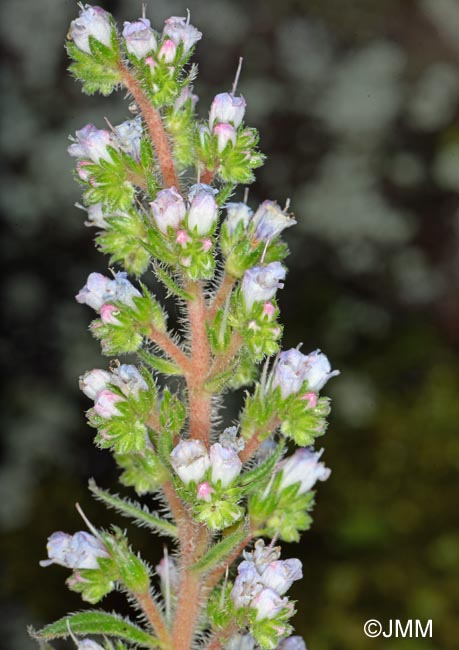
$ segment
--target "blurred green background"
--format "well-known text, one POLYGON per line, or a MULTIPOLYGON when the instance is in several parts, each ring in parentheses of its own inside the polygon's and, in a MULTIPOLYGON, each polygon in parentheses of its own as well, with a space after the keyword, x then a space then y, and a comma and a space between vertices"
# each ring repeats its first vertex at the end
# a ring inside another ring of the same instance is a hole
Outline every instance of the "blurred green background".
MULTIPOLYGON (((248 101, 247 120, 261 131, 261 148, 269 157, 249 195, 252 205, 265 198, 290 199, 299 224, 286 234, 292 250, 289 279, 280 299, 286 327, 285 348, 303 341, 305 351, 320 347, 343 373, 326 388, 335 406, 328 434, 320 441, 333 476, 320 487, 313 529, 285 553, 303 558, 306 577, 293 593, 302 602, 295 623, 311 650, 453 650, 459 643, 459 531, 458 527, 459 407, 459 207, 459 0, 151 0, 148 15, 159 29, 165 17, 191 10, 192 21, 206 36, 197 48, 199 109, 203 117, 214 94, 229 89, 240 54, 245 60, 240 89, 248 101), (433 639, 366 639, 362 627, 368 618, 433 621, 433 639)), ((2 7, 2 207, 5 234, 2 241, 4 336, 1 350, 6 361, 2 431, 3 464, 0 475, 0 518, 4 533, 0 550, 5 597, 0 636, 9 650, 27 650, 36 646, 26 636, 25 624, 40 625, 80 607, 79 598, 64 588, 65 569, 40 569, 47 536, 57 528, 72 532, 82 526, 73 504, 78 500, 96 524, 123 523, 91 500, 85 487, 89 475, 106 487, 116 483, 116 471, 109 455, 93 448, 83 412, 88 405, 78 391, 78 374, 102 363, 98 346, 86 331, 91 314, 72 299, 90 271, 105 269, 105 261, 92 247, 93 232, 83 227, 83 213, 72 206, 79 197, 66 147, 68 134, 90 121, 102 128, 105 115, 115 124, 127 114, 120 94, 108 99, 86 97, 67 75, 63 41, 77 5, 68 0, 3 0, 2 7)), ((141 1, 101 2, 121 21, 138 17, 141 1)), ((161 557, 161 542, 153 547, 145 532, 132 532, 133 544, 154 559, 161 557)), ((109 597, 106 607, 125 607, 122 598, 109 597)), ((234 399, 226 417, 236 416, 234 399)))

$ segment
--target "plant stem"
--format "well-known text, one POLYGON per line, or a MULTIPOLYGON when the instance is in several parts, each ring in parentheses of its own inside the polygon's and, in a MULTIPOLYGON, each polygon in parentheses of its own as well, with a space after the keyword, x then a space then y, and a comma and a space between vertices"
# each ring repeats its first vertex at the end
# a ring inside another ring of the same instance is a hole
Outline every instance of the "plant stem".
POLYGON ((162 332, 152 327, 150 333, 150 339, 160 347, 182 370, 184 375, 185 374, 190 371, 191 360, 170 337, 167 333, 162 332))
POLYGON ((209 308, 208 313, 208 318, 209 322, 213 321, 217 312, 225 303, 234 286, 236 279, 229 275, 225 274, 218 290, 209 308))
POLYGON ((267 437, 274 432, 274 431, 280 423, 280 421, 276 415, 267 425, 265 429, 256 431, 247 439, 245 445, 244 449, 240 452, 239 456, 243 463, 246 463, 251 458, 258 448, 267 437), (267 430, 269 432, 267 436, 266 434, 267 430), (264 436, 261 440, 260 436, 264 436))
POLYGON ((226 572, 226 567, 229 566, 237 559, 244 549, 251 541, 253 537, 254 531, 250 530, 246 537, 241 541, 228 557, 225 566, 218 567, 209 573, 205 581, 204 587, 206 594, 209 594, 215 587, 226 572))
POLYGON ((152 626, 157 636, 159 641, 167 647, 171 642, 171 636, 166 626, 161 613, 157 605, 149 592, 144 593, 134 593, 135 598, 145 614, 149 622, 152 626))
POLYGON ((201 440, 208 446, 210 440, 211 420, 211 394, 205 389, 204 385, 210 370, 211 353, 206 331, 207 309, 201 284, 195 281, 188 283, 186 289, 194 298, 188 301, 188 307, 191 336, 191 368, 186 377, 189 396, 190 420, 190 438, 201 440))
POLYGON ((211 376, 216 376, 225 371, 228 365, 234 358, 237 354, 242 346, 243 340, 242 336, 237 332, 233 332, 228 348, 225 352, 216 356, 213 364, 211 370, 211 376))
POLYGON ((175 186, 180 192, 180 186, 173 159, 171 150, 166 132, 159 112, 152 104, 144 92, 138 80, 134 77, 126 66, 120 62, 119 67, 123 84, 134 98, 142 113, 148 128, 158 159, 161 171, 164 187, 168 187, 175 186))

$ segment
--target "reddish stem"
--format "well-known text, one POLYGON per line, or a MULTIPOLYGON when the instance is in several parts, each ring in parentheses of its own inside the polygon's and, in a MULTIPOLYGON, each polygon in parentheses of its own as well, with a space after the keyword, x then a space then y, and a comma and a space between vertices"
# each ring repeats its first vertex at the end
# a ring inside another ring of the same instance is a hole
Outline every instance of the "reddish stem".
POLYGON ((169 335, 154 328, 152 328, 150 334, 151 340, 159 346, 182 370, 184 375, 190 371, 191 361, 189 358, 173 340, 169 336, 169 335))
POLYGON ((171 150, 167 136, 159 111, 153 106, 143 90, 139 81, 135 78, 124 64, 120 62, 119 67, 123 84, 132 95, 141 111, 147 125, 158 159, 165 188, 173 186, 180 190, 179 180, 176 172, 171 150))
POLYGON ((170 644, 171 640, 171 636, 166 626, 161 613, 157 605, 154 601, 150 593, 146 592, 147 593, 134 593, 134 596, 145 614, 149 622, 152 626, 160 642, 166 646, 170 644))
POLYGON ((218 310, 225 304, 229 294, 230 294, 236 281, 236 279, 226 273, 223 279, 218 290, 208 311, 208 316, 209 322, 212 322, 214 319, 218 310))
POLYGON ((207 169, 201 174, 200 179, 201 183, 208 184, 210 185, 212 183, 214 176, 214 171, 207 169))

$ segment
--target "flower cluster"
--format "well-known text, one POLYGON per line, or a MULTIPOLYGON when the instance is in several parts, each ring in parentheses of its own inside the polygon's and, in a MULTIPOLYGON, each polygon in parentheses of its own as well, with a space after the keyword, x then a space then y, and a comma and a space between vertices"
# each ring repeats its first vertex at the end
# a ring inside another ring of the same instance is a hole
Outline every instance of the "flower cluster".
POLYGON ((192 86, 197 70, 188 62, 202 34, 186 17, 169 17, 158 31, 146 16, 125 23, 121 31, 107 10, 84 5, 70 27, 67 49, 72 60, 70 71, 88 93, 109 94, 121 86, 130 98, 131 117, 118 125, 101 128, 91 123, 76 131, 67 150, 76 161, 75 177, 82 189, 81 207, 87 215, 86 225, 96 228, 96 247, 108 256, 112 274, 91 273, 75 299, 95 312, 89 331, 101 344, 102 353, 112 358, 107 369, 95 368, 80 376, 80 390, 93 402, 86 414, 97 446, 110 451, 120 471, 120 483, 143 497, 142 504, 90 484, 91 493, 101 502, 139 525, 169 538, 174 547, 153 570, 129 545, 127 533, 116 527, 102 532, 83 517, 91 532, 52 533, 44 566, 58 564, 72 571, 66 585, 94 605, 115 588, 128 595, 146 626, 97 609, 67 616, 37 632, 40 641, 71 636, 81 650, 103 650, 90 636, 103 637, 104 648, 139 647, 160 647, 164 650, 216 647, 232 650, 306 650, 302 638, 292 635, 293 601, 286 595, 292 584, 303 576, 299 559, 282 559, 274 540, 296 541, 311 524, 316 485, 331 475, 313 444, 326 431, 330 403, 321 393, 329 379, 339 374, 319 349, 305 355, 298 348, 281 351, 282 327, 277 296, 286 281, 288 247, 282 236, 297 222, 286 207, 268 199, 255 208, 232 198, 239 183, 250 184, 263 160, 256 130, 246 124, 247 102, 237 90, 239 68, 231 91, 217 93, 203 120, 195 115, 197 99, 192 86), (246 391, 239 419, 221 430, 224 393, 242 386, 246 391), (167 327, 167 308, 173 304, 180 317, 177 333, 167 327), (161 503, 159 512, 150 509, 151 503, 161 503), (229 568, 243 554, 236 571, 229 568))

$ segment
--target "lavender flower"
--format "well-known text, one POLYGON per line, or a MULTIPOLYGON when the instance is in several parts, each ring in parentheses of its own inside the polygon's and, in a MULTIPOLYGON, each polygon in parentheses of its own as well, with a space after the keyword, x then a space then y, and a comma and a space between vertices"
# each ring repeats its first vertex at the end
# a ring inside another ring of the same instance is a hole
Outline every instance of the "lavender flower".
POLYGON ((283 230, 296 224, 295 220, 284 213, 275 201, 265 200, 259 207, 255 213, 252 222, 255 229, 255 235, 256 239, 265 241, 275 239, 283 230))
POLYGON ((180 94, 177 98, 174 103, 174 111, 178 111, 183 108, 188 101, 191 100, 192 109, 194 108, 199 99, 197 95, 193 94, 191 86, 187 85, 181 90, 180 94))
POLYGON ((83 393, 91 399, 95 400, 98 394, 107 387, 111 380, 110 372, 100 369, 96 369, 87 372, 79 378, 79 386, 83 393))
POLYGON ((52 534, 48 539, 47 549, 49 559, 40 562, 41 566, 45 567, 56 564, 73 569, 99 569, 98 558, 108 558, 109 554, 103 542, 94 536, 84 531, 80 531, 72 535, 67 534, 59 531, 52 534))
POLYGON ((289 602, 287 598, 281 598, 277 592, 270 588, 265 588, 256 596, 255 596, 251 602, 251 607, 257 611, 256 620, 272 619, 278 615, 284 608, 289 607, 289 602))
POLYGON ((318 480, 323 481, 327 480, 331 474, 331 470, 325 467, 324 462, 318 462, 324 450, 316 452, 310 448, 300 448, 294 454, 283 461, 279 466, 279 470, 282 471, 282 477, 279 489, 280 491, 289 486, 298 483, 300 484, 298 494, 302 494, 310 491, 318 480))
POLYGON ((293 582, 302 578, 302 565, 301 561, 295 558, 284 560, 277 560, 270 563, 268 565, 262 574, 261 579, 264 585, 274 590, 280 595, 284 595, 290 588, 293 582))
POLYGON ((280 386, 283 399, 290 395, 298 392, 301 388, 305 380, 306 373, 309 367, 308 357, 304 355, 298 350, 294 348, 280 353, 275 366, 272 384, 273 389, 280 386))
POLYGON ((89 54, 91 53, 89 42, 89 37, 91 36, 101 43, 109 47, 111 46, 112 27, 110 19, 110 14, 103 9, 97 6, 93 7, 89 5, 85 5, 80 11, 79 17, 71 22, 69 36, 74 42, 79 49, 89 54))
POLYGON ((131 396, 138 398, 139 391, 144 391, 148 390, 148 385, 136 366, 129 364, 122 364, 112 370, 110 383, 116 385, 123 393, 127 397, 131 396))
POLYGON ((243 278, 241 288, 244 301, 247 310, 249 313, 256 302, 264 302, 269 300, 274 297, 278 288, 282 288, 286 273, 286 270, 280 262, 273 262, 265 266, 257 266, 246 271, 243 278))
POLYGON ((196 184, 191 187, 189 195, 190 207, 188 214, 188 226, 191 231, 196 228, 198 235, 203 236, 209 233, 218 217, 218 207, 214 197, 216 190, 208 185, 204 184, 196 184))
POLYGON ((174 449, 170 455, 172 466, 182 481, 187 484, 193 481, 197 483, 201 481, 210 466, 210 460, 205 446, 201 441, 193 440, 182 440, 174 449))
POLYGON ((277 650, 307 650, 306 645, 302 637, 298 636, 292 636, 282 640, 277 647, 277 650))
POLYGON ((123 36, 125 40, 127 51, 135 56, 139 59, 144 59, 151 51, 155 50, 157 46, 156 39, 149 20, 145 18, 140 18, 136 21, 132 22, 124 22, 123 36))
POLYGON ((108 286, 107 289, 104 302, 119 302, 130 307, 135 307, 134 298, 141 297, 141 293, 135 288, 127 278, 127 273, 123 272, 118 272, 108 286))
POLYGON ((339 370, 331 371, 331 365, 326 355, 320 352, 320 350, 316 350, 308 355, 308 367, 305 373, 304 379, 308 381, 308 390, 316 392, 320 391, 328 380, 332 377, 340 374, 339 370))
POLYGON ((231 597, 236 609, 245 608, 249 607, 253 599, 263 590, 263 586, 260 580, 260 575, 253 563, 242 561, 238 567, 238 575, 235 580, 231 593, 231 597))
POLYGON ((230 235, 233 235, 239 223, 242 223, 244 230, 247 230, 253 214, 253 212, 247 204, 242 202, 235 202, 226 204, 227 216, 225 221, 230 235))
POLYGON ((89 227, 94 226, 103 229, 107 228, 108 224, 105 219, 105 215, 103 209, 103 204, 100 202, 87 207, 87 213, 88 219, 84 224, 89 227))
POLYGON ((114 128, 119 145, 122 150, 127 153, 130 157, 139 162, 141 156, 140 151, 143 132, 142 121, 140 117, 130 120, 124 122, 114 128))
POLYGON ((219 93, 214 99, 211 106, 209 116, 209 124, 212 129, 215 122, 224 123, 231 123, 236 129, 241 123, 245 114, 246 102, 242 96, 237 97, 229 93, 219 93))
POLYGON ((99 311, 106 300, 106 295, 111 282, 110 278, 98 273, 91 273, 88 277, 87 281, 85 285, 76 296, 76 300, 81 304, 86 304, 96 311, 99 311))
POLYGON ((163 30, 163 34, 172 40, 177 46, 181 43, 183 44, 183 50, 186 55, 191 49, 202 37, 202 33, 189 23, 185 17, 176 17, 174 16, 169 18, 165 22, 165 26, 163 30))
POLYGON ((236 143, 236 130, 231 124, 227 123, 219 123, 214 126, 213 130, 213 134, 217 137, 217 148, 219 153, 223 152, 230 143, 233 147, 236 143))
POLYGON ((76 141, 69 146, 67 150, 72 157, 83 158, 89 159, 95 163, 100 163, 101 159, 112 163, 112 159, 108 147, 112 147, 117 148, 117 145, 112 135, 108 131, 101 129, 97 129, 93 124, 89 124, 81 129, 76 131, 76 141))
POLYGON ((154 201, 149 204, 155 221, 160 231, 166 234, 169 226, 177 231, 186 214, 186 205, 181 195, 174 186, 170 188, 159 191, 154 201))
POLYGON ((214 484, 221 480, 221 486, 226 487, 232 483, 239 474, 242 467, 242 463, 237 453, 231 448, 222 446, 220 443, 215 443, 210 448, 211 479, 214 484))

